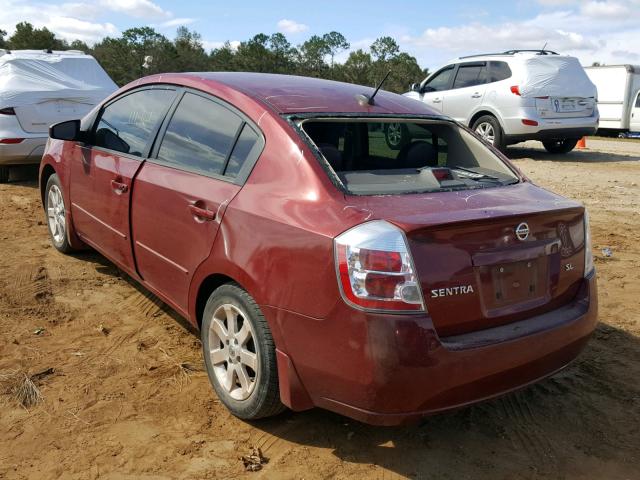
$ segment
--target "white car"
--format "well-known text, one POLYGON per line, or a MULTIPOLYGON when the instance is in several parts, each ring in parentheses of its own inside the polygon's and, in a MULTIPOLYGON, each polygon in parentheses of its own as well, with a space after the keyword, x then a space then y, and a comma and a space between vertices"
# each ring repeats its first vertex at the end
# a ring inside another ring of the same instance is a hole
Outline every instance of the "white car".
POLYGON ((22 164, 39 163, 41 159, 48 136, 48 128, 52 124, 71 119, 82 118, 98 103, 117 89, 116 85, 93 57, 77 51, 38 51, 28 50, 14 51, 0 50, 0 183, 8 181, 11 166, 22 164))
MULTIPOLYGON (((581 137, 594 134, 597 128, 599 118, 596 102, 596 89, 575 57, 561 55, 547 50, 533 51, 513 50, 508 52, 458 58, 429 76, 405 95, 421 101, 473 130, 498 149, 503 150, 509 145, 528 140, 540 140, 548 151, 554 153, 565 153, 571 151, 581 137)), ((386 140, 391 148, 401 148, 407 137, 400 123, 387 127, 386 140)))

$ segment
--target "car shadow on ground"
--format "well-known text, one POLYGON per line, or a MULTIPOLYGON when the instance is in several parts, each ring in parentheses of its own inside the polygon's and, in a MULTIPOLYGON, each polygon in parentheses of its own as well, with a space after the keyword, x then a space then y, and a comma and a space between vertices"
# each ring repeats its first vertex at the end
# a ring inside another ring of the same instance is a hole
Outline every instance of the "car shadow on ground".
POLYGON ((28 165, 12 166, 10 170, 9 184, 15 184, 30 187, 38 187, 39 164, 34 164, 32 165, 28 165))
MULTIPOLYGON (((259 433, 254 435, 255 446, 260 447, 267 458, 273 458, 276 470, 277 459, 287 455, 292 449, 306 446, 328 450, 339 461, 369 469, 381 467, 385 470, 368 470, 367 478, 386 478, 385 471, 409 478, 589 478, 634 478, 639 462, 640 388, 637 379, 640 374, 640 338, 601 322, 586 348, 576 361, 554 376, 511 394, 452 412, 425 418, 420 424, 400 427, 379 427, 367 425, 318 408, 303 412, 287 412, 272 418, 249 422, 259 433), (615 476, 609 469, 615 463, 615 476)), ((97 271, 126 281, 141 294, 151 299, 170 317, 190 333, 199 338, 196 328, 99 253, 90 250, 74 254, 93 264, 97 271)), ((331 464, 314 462, 313 473, 322 476, 333 476, 331 464)))
POLYGON ((505 154, 509 159, 514 160, 525 158, 529 158, 537 160, 560 162, 606 163, 609 162, 636 162, 640 161, 640 156, 631 154, 625 154, 605 152, 590 149, 578 150, 574 150, 565 154, 551 154, 543 149, 514 146, 508 147, 505 154))
MULTIPOLYGON (((638 463, 640 409, 638 403, 640 388, 633 378, 640 370, 640 339, 621 330, 601 323, 587 348, 575 362, 554 376, 515 393, 450 413, 428 417, 419 425, 403 427, 377 427, 365 425, 335 414, 317 409, 299 413, 289 412, 278 417, 251 423, 268 434, 262 446, 267 457, 279 454, 275 437, 295 444, 329 449, 341 462, 377 465, 404 477, 415 478, 557 478, 588 477, 607 478, 607 462, 616 461, 619 473, 636 471, 638 463)), ((379 471, 375 477, 386 477, 379 471)))

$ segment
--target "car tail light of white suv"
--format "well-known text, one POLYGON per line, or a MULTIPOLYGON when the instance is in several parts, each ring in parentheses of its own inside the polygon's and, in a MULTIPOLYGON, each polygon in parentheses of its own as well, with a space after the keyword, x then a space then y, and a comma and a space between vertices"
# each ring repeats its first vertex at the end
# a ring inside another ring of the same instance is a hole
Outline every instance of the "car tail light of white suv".
POLYGON ((359 225, 341 234, 334 239, 336 268, 342 295, 346 302, 358 308, 371 311, 424 311, 425 307, 421 289, 403 231, 383 220, 376 220, 359 225))

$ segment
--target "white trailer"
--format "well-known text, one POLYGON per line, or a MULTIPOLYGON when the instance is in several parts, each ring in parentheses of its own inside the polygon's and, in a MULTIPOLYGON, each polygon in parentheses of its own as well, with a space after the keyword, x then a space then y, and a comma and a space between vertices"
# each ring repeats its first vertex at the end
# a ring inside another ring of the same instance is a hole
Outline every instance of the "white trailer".
POLYGON ((597 103, 600 116, 599 131, 610 133, 640 132, 640 66, 625 64, 627 65, 613 65, 585 67, 586 72, 590 79, 597 86, 597 103))

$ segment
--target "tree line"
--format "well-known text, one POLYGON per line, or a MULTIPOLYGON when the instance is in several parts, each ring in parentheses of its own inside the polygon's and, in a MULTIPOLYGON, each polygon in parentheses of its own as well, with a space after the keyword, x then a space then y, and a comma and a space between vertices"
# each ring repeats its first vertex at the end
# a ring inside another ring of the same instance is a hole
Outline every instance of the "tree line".
POLYGON ((338 55, 350 49, 350 44, 341 33, 334 31, 321 35, 314 35, 297 46, 291 44, 283 33, 266 34, 260 33, 233 46, 228 42, 207 52, 200 34, 185 27, 179 27, 175 39, 171 40, 149 27, 139 27, 126 30, 118 37, 106 37, 91 47, 78 39, 70 42, 58 38, 46 27, 36 28, 27 21, 16 24, 15 32, 7 38, 7 32, 0 30, 0 48, 8 49, 81 50, 94 56, 118 85, 123 85, 144 75, 166 72, 209 71, 249 71, 303 75, 374 86, 390 71, 384 89, 400 93, 407 91, 410 83, 420 81, 428 74, 428 70, 420 67, 414 57, 403 51, 392 37, 384 36, 375 40, 368 49, 359 49, 350 52, 343 64, 337 61, 338 55), (145 63, 145 58, 151 56, 153 61, 145 63))

